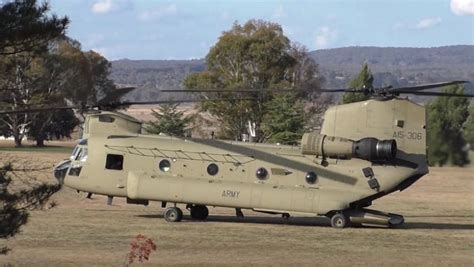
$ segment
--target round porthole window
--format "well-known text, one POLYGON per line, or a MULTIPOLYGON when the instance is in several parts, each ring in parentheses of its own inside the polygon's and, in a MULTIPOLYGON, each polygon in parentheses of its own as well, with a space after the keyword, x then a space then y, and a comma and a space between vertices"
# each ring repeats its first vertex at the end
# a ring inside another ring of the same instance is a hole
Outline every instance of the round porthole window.
POLYGON ((210 164, 209 164, 207 168, 207 172, 208 174, 213 176, 217 174, 219 170, 218 166, 216 164, 212 163, 210 164))
POLYGON ((305 177, 307 183, 310 184, 315 184, 317 180, 317 174, 314 172, 308 172, 305 177))
POLYGON ((268 171, 264 168, 261 168, 257 169, 256 173, 256 177, 261 180, 265 180, 266 179, 268 175, 268 171))
POLYGON ((168 172, 170 169, 171 164, 169 160, 164 159, 160 161, 159 166, 160 170, 164 172, 168 172))

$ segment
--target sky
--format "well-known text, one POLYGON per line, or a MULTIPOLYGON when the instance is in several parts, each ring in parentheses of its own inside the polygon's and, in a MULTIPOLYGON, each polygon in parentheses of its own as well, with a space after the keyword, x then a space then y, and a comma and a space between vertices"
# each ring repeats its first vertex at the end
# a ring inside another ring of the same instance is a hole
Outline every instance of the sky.
POLYGON ((251 19, 261 19, 278 23, 282 26, 285 34, 293 42, 301 44, 312 50, 352 46, 411 47, 432 47, 465 44, 474 45, 474 0, 298 0, 273 1, 269 0, 174 0, 49 0, 52 12, 59 16, 68 16, 71 21, 67 35, 81 42, 83 50, 95 50, 110 60, 123 59, 192 59, 205 57, 209 50, 217 41, 222 32, 230 29, 235 21, 242 24, 251 19))

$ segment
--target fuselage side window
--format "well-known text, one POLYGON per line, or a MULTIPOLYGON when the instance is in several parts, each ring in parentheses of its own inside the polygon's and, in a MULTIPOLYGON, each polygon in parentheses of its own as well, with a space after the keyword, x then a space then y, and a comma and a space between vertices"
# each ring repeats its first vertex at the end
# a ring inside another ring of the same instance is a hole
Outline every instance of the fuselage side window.
POLYGON ((106 163, 106 169, 117 170, 122 170, 123 168, 123 161, 124 159, 123 155, 111 154, 107 154, 106 163))

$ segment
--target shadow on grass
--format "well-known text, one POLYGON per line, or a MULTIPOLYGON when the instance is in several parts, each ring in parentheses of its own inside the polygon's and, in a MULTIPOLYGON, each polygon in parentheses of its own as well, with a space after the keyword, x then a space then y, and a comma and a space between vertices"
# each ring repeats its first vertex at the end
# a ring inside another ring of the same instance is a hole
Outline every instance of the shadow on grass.
MULTIPOLYGON (((307 226, 329 226, 330 224, 329 219, 325 217, 291 217, 288 219, 277 217, 250 216, 246 216, 243 218, 239 218, 235 216, 225 215, 210 215, 206 220, 201 222, 223 222, 234 223, 263 224, 284 225, 307 226)), ((146 218, 151 218, 155 219, 158 218, 163 219, 163 215, 159 214, 154 215, 137 215, 137 217, 146 218)), ((184 215, 182 223, 191 222, 198 222, 200 221, 193 220, 189 215, 184 215)))
POLYGON ((472 224, 467 224, 445 223, 435 223, 415 222, 404 222, 406 223, 399 228, 402 229, 425 229, 430 230, 428 229, 439 230, 474 230, 474 225, 472 224))
MULTIPOLYGON (((291 217, 287 219, 276 217, 250 216, 246 216, 243 218, 239 218, 235 216, 223 215, 210 215, 204 222, 208 221, 211 222, 221 222, 236 223, 261 224, 284 225, 305 226, 330 227, 330 220, 325 217, 291 217)), ((398 230, 422 229, 447 230, 474 230, 474 224, 436 223, 412 222, 405 222, 404 224, 398 227, 392 228, 398 230)), ((163 215, 159 214, 154 215, 136 215, 136 217, 158 219, 156 218, 163 219, 163 215)), ((184 215, 182 223, 193 222, 200 222, 193 219, 189 215, 184 215)), ((380 226, 364 226, 356 228, 362 228, 373 229, 377 228, 382 229, 386 229, 386 227, 380 226)))
POLYGON ((474 215, 422 215, 414 216, 410 215, 405 217, 414 218, 474 218, 474 215))

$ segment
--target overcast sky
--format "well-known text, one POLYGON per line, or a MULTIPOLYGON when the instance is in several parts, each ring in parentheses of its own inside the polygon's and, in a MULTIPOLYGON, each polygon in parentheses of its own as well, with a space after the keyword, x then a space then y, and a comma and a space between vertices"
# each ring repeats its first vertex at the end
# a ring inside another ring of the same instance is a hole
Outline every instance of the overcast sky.
POLYGON ((229 30, 235 20, 243 24, 248 20, 254 18, 276 22, 282 25, 286 35, 293 41, 304 45, 310 50, 351 46, 429 47, 462 44, 474 44, 474 0, 299 0, 276 1, 264 0, 243 0, 239 1, 221 0, 192 1, 134 0, 49 0, 53 12, 59 15, 66 15, 72 20, 67 34, 82 43, 83 49, 98 51, 110 60, 125 58, 134 59, 180 59, 203 58, 224 30, 229 30))

